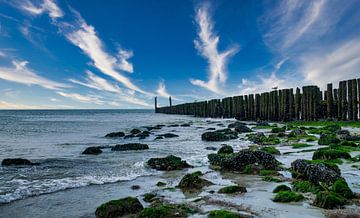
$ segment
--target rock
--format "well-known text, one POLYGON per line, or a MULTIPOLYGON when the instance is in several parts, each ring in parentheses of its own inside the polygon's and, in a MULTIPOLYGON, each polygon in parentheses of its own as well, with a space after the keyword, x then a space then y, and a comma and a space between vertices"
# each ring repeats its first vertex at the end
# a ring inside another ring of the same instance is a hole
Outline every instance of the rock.
POLYGON ((203 133, 201 137, 203 141, 227 141, 229 140, 238 138, 238 133, 229 129, 221 129, 223 130, 218 130, 211 132, 207 132, 203 133))
POLYGON ((277 193, 281 191, 291 191, 291 188, 286 185, 280 185, 276 187, 273 191, 273 193, 277 193))
POLYGON ((306 132, 303 130, 299 128, 298 129, 292 130, 289 134, 288 136, 290 137, 294 137, 306 135, 306 132))
POLYGON ((279 191, 276 195, 274 199, 272 200, 275 202, 284 202, 282 203, 291 202, 296 202, 300 201, 304 199, 304 196, 295 192, 289 191, 279 191))
POLYGON ((264 121, 259 121, 255 124, 258 126, 270 126, 268 122, 264 121))
POLYGON ((210 150, 215 151, 218 149, 215 147, 205 147, 206 150, 210 150))
POLYGON ((114 137, 124 137, 125 135, 125 133, 123 132, 112 132, 104 136, 107 137, 111 138, 114 137))
POLYGON ((272 128, 271 132, 274 133, 278 133, 287 131, 286 130, 286 126, 282 126, 284 127, 276 127, 272 128))
POLYGON ((315 160, 332 160, 340 158, 349 159, 351 159, 351 155, 347 152, 338 150, 337 149, 327 148, 321 148, 317 150, 313 153, 313 155, 312 159, 315 160))
POLYGON ((102 153, 102 150, 98 147, 89 147, 85 149, 82 153, 83 154, 92 155, 96 155, 102 153))
POLYGON ((337 131, 336 134, 336 138, 340 139, 341 140, 346 140, 349 136, 350 138, 350 132, 347 130, 341 130, 341 129, 337 131))
POLYGON ((344 179, 339 179, 335 181, 331 188, 331 192, 332 191, 345 198, 350 199, 354 196, 354 194, 344 179))
POLYGON ((132 188, 130 189, 135 190, 139 190, 141 187, 138 185, 134 185, 130 187, 132 188))
POLYGON ((330 191, 324 191, 317 194, 315 200, 313 204, 318 207, 320 207, 326 209, 332 209, 339 208, 346 204, 346 199, 335 193, 330 191))
POLYGON ((254 134, 248 134, 247 136, 249 141, 250 141, 257 144, 262 145, 275 145, 280 143, 280 141, 276 136, 272 136, 266 137, 263 132, 258 132, 254 134))
POLYGON ((130 134, 131 135, 127 135, 123 138, 125 139, 132 138, 136 137, 136 135, 130 134))
POLYGON ((99 206, 96 210, 95 214, 97 218, 116 218, 124 216, 138 213, 144 209, 142 205, 138 199, 133 197, 129 197, 125 198, 116 200, 112 200, 99 206))
POLYGON ((150 132, 148 131, 144 131, 140 133, 135 136, 140 138, 138 139, 145 139, 145 138, 150 136, 150 132))
POLYGON ((155 140, 159 140, 165 138, 162 136, 159 136, 155 137, 155 140))
POLYGON ((157 182, 156 186, 160 186, 158 187, 164 186, 167 184, 164 182, 158 181, 160 182, 157 182))
POLYGON ((317 185, 319 185, 319 183, 324 183, 328 185, 332 185, 335 181, 342 178, 340 174, 340 173, 329 167, 321 163, 317 163, 315 164, 309 163, 305 160, 301 159, 298 159, 291 163, 291 168, 299 177, 309 181, 317 185))
POLYGON ((272 154, 258 150, 254 151, 246 149, 238 152, 238 153, 229 154, 223 155, 225 154, 208 154, 208 158, 211 165, 219 166, 222 170, 242 171, 248 166, 253 166, 259 170, 264 169, 275 170, 279 164, 279 163, 272 154))
POLYGON ((210 218, 248 218, 253 216, 248 216, 237 213, 231 211, 225 210, 213 210, 211 211, 210 211, 207 217, 210 218))
POLYGON ((135 150, 142 150, 149 149, 148 145, 147 144, 135 143, 128 143, 126 144, 122 144, 114 145, 116 146, 111 149, 113 151, 118 151, 135 150))
POLYGON ((172 125, 168 125, 168 127, 179 127, 181 125, 177 124, 170 124, 172 125))
POLYGON ((213 127, 205 129, 208 131, 212 131, 217 129, 213 127))
POLYGON ((184 124, 179 125, 182 127, 190 127, 191 125, 186 123, 184 124))
POLYGON ((181 158, 171 155, 169 155, 169 156, 161 158, 152 158, 147 161, 147 163, 151 168, 163 171, 178 170, 191 167, 186 161, 181 160, 181 158))
POLYGON ((235 122, 230 124, 229 123, 228 128, 232 129, 230 128, 235 128, 239 126, 246 126, 246 123, 239 122, 235 122))
POLYGON ((246 187, 235 185, 231 186, 229 186, 222 188, 217 192, 219 193, 223 193, 228 194, 237 193, 241 192, 239 193, 246 193, 247 191, 246 187))
POLYGON ((138 129, 133 129, 129 132, 133 135, 135 135, 140 133, 142 132, 138 129))
POLYGON ((160 136, 167 138, 170 138, 179 137, 179 135, 171 133, 164 133, 166 134, 157 135, 160 136))
POLYGON ((154 200, 157 196, 155 193, 146 193, 144 196, 143 200, 146 202, 150 202, 154 200))
POLYGON ((231 124, 230 125, 229 123, 228 128, 234 128, 236 132, 241 133, 245 133, 252 132, 252 131, 248 126, 247 128, 246 124, 240 122, 236 122, 231 124))
POLYGON ((234 152, 232 147, 228 145, 225 145, 221 147, 217 153, 220 154, 230 154, 234 152))
POLYGON ((208 186, 214 184, 209 181, 201 178, 202 173, 199 171, 189 174, 186 174, 181 180, 178 186, 178 187, 184 191, 197 191, 202 189, 203 187, 208 186))
POLYGON ((320 137, 319 141, 318 139, 318 144, 321 145, 325 145, 336 144, 340 142, 341 141, 334 136, 335 135, 327 134, 321 134, 320 137))
POLYGON ((341 130, 341 126, 336 124, 332 124, 330 125, 329 125, 322 127, 322 129, 327 130, 333 133, 337 132, 335 131, 341 130))
POLYGON ((15 166, 24 165, 41 165, 38 163, 33 163, 30 161, 26 159, 20 158, 6 158, 8 159, 3 159, 3 160, 1 164, 3 166, 10 166, 17 165, 15 166))

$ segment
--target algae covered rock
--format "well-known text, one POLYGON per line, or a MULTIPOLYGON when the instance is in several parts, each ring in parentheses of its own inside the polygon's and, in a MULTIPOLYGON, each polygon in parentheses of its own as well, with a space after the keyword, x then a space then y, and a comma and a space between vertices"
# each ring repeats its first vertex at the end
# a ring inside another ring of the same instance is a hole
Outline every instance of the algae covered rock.
POLYGON ((329 191, 324 191, 317 194, 315 200, 313 204, 318 207, 320 207, 326 209, 331 209, 340 208, 344 205, 346 204, 346 199, 339 195, 333 192, 329 191))
POLYGON ((85 149, 82 153, 83 154, 92 155, 96 155, 102 153, 102 150, 98 147, 89 147, 85 149))
POLYGON ((252 131, 248 126, 247 128, 246 124, 240 122, 236 122, 231 124, 230 125, 229 123, 228 128, 234 128, 235 131, 239 133, 245 133, 252 132, 252 131))
POLYGON ((338 172, 322 163, 315 163, 315 164, 307 162, 307 161, 302 159, 298 159, 291 163, 291 167, 292 171, 296 173, 299 177, 309 181, 317 185, 320 183, 324 183, 330 185, 331 185, 337 180, 342 178, 339 172, 338 172))
POLYGON ((339 143, 340 141, 339 139, 334 136, 336 135, 330 134, 321 134, 320 137, 319 141, 318 139, 318 144, 321 145, 327 145, 339 143))
POLYGON ((202 189, 203 187, 208 186, 213 184, 213 183, 205 179, 201 178, 202 174, 200 171, 198 171, 193 173, 187 174, 183 177, 178 185, 178 187, 184 191, 197 191, 202 189))
POLYGON ((220 193, 230 194, 235 193, 243 193, 247 192, 247 191, 246 187, 235 185, 231 186, 227 186, 222 188, 217 192, 220 193))
POLYGON ((232 147, 228 145, 225 145, 223 146, 219 149, 217 153, 220 154, 230 154, 234 152, 232 147))
POLYGON ((353 197, 354 195, 353 193, 344 179, 339 179, 332 185, 331 190, 332 191, 345 198, 349 199, 353 197))
POLYGON ((280 185, 276 187, 273 191, 273 193, 277 193, 281 191, 291 191, 291 188, 286 185, 280 185))
POLYGON ((178 170, 191 167, 186 161, 181 160, 181 158, 176 156, 170 155, 169 156, 161 158, 152 158, 147 161, 147 163, 151 168, 163 171, 178 170))
POLYGON ((284 127, 276 127, 272 128, 271 133, 279 133, 287 131, 286 130, 286 126, 282 126, 284 127))
POLYGON ((263 169, 267 169, 272 170, 276 169, 279 163, 274 156, 266 152, 256 150, 256 151, 246 149, 232 154, 212 154, 208 155, 208 157, 210 164, 217 166, 224 170, 243 171, 247 166, 252 165, 256 166, 259 170, 263 169))
POLYGON ((124 137, 125 135, 125 133, 120 131, 121 132, 113 132, 109 133, 106 135, 104 136, 107 137, 111 138, 114 137, 124 137))
POLYGON ((208 218, 243 218, 244 216, 240 214, 230 211, 224 210, 212 210, 214 211, 210 211, 208 215, 208 218))
POLYGON ((332 160, 340 158, 349 159, 351 159, 351 155, 347 152, 335 149, 329 148, 321 148, 319 149, 313 153, 313 155, 312 159, 315 160, 332 160))
POLYGON ((133 129, 129 132, 134 135, 141 133, 141 130, 137 129, 133 129))
POLYGON ((272 146, 264 146, 266 147, 261 147, 260 150, 274 155, 279 155, 281 154, 279 150, 272 146))
POLYGON ((164 133, 166 134, 157 135, 165 138, 170 138, 179 137, 179 135, 172 133, 164 133))
POLYGON ((247 136, 249 141, 250 141, 257 144, 262 145, 275 145, 280 143, 280 139, 275 136, 272 136, 266 137, 264 133, 260 132, 259 132, 255 134, 248 134, 247 136))
POLYGON ((116 200, 112 200, 101 205, 97 208, 95 214, 97 218, 116 218, 132 214, 136 214, 143 210, 143 206, 142 205, 138 199, 133 197, 129 197, 125 198, 116 200))
POLYGON ((238 133, 229 129, 220 129, 222 130, 218 130, 210 132, 206 132, 202 134, 201 139, 204 141, 227 141, 229 140, 238 138, 238 133))
POLYGON ((291 191, 279 191, 276 195, 273 200, 275 202, 284 202, 282 203, 291 202, 296 202, 300 201, 304 199, 304 196, 298 193, 291 191))
POLYGON ((147 144, 135 143, 129 143, 125 144, 119 144, 115 146, 110 150, 115 151, 119 151, 136 150, 142 150, 149 149, 149 146, 147 144))

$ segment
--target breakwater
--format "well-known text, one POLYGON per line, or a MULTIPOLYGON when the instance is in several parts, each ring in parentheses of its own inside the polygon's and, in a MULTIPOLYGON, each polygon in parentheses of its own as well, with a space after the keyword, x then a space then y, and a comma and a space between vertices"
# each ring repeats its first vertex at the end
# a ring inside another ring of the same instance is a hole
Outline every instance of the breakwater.
POLYGON ((254 120, 282 121, 297 120, 303 120, 310 121, 323 119, 342 120, 349 120, 354 121, 359 120, 360 78, 357 79, 345 80, 339 82, 338 88, 334 88, 332 83, 327 84, 327 88, 323 91, 317 86, 313 85, 295 89, 291 88, 289 89, 273 90, 269 92, 260 93, 229 97, 204 101, 173 105, 169 96, 170 105, 163 107, 157 107, 157 100, 155 97, 155 112, 169 114, 193 115, 199 117, 224 118, 235 118, 239 120, 254 120))

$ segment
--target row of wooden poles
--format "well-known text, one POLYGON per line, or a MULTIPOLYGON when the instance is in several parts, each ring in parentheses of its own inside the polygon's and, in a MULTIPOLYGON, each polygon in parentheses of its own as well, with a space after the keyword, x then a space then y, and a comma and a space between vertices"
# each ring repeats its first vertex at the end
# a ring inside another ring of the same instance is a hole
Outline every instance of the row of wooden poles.
POLYGON ((189 115, 193 115, 199 117, 226 118, 236 118, 239 120, 259 120, 278 121, 301 120, 305 120, 309 121, 322 119, 343 120, 358 120, 359 116, 360 82, 360 78, 339 82, 339 88, 335 89, 331 83, 327 84, 327 88, 323 93, 318 86, 306 86, 302 87, 302 91, 297 87, 294 94, 294 89, 288 89, 276 90, 259 94, 252 94, 240 96, 227 97, 222 99, 214 99, 206 101, 187 103, 176 105, 172 105, 170 96, 170 105, 165 107, 157 107, 157 100, 155 97, 155 112, 159 113, 189 115))

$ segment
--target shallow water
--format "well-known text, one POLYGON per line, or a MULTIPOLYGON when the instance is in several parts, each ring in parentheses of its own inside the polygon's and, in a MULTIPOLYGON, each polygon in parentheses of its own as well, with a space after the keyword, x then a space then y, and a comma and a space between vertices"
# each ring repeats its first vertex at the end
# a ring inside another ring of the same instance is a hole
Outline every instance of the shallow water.
MULTIPOLYGON (((272 190, 279 184, 261 181, 259 176, 232 174, 221 174, 210 169, 207 160, 207 154, 215 152, 204 149, 210 146, 219 148, 222 143, 216 142, 202 142, 200 136, 208 127, 225 128, 217 125, 222 122, 225 126, 235 120, 227 119, 209 119, 175 115, 155 114, 151 111, 111 110, 87 110, 83 111, 0 111, 0 159, 15 157, 27 158, 34 162, 40 162, 40 166, 24 167, 0 167, 0 204, 0 217, 70 217, 94 217, 94 212, 97 206, 109 200, 129 196, 140 196, 147 192, 157 190, 170 201, 175 202, 191 201, 200 196, 206 197, 208 202, 197 205, 205 212, 215 208, 224 208, 224 205, 219 205, 216 201, 226 202, 230 205, 234 204, 240 206, 236 209, 245 213, 249 210, 261 217, 323 217, 323 210, 310 206, 307 201, 293 204, 281 204, 272 202, 272 190), (162 190, 155 185, 159 181, 166 181, 168 187, 175 187, 183 175, 188 171, 192 172, 198 170, 206 173, 204 177, 212 181, 215 185, 205 188, 203 192, 193 196, 185 195, 179 190, 162 190), (147 168, 144 163, 150 158, 168 155, 173 154, 181 157, 196 167, 192 169, 172 172, 160 172, 147 168), (130 139, 109 139, 102 137, 107 133, 115 131, 123 131, 128 132, 133 128, 162 124, 168 125, 175 124, 191 123, 191 127, 166 127, 156 131, 148 138, 141 140, 136 138, 130 139), (142 142, 149 145, 149 150, 137 151, 113 152, 106 148, 102 154, 96 156, 80 154, 87 146, 105 146, 128 142, 142 142), (227 196, 219 194, 209 194, 210 190, 216 190, 228 184, 238 184, 246 186, 249 192, 241 195, 227 196), (172 132, 181 137, 159 140, 154 140, 156 134, 172 132), (141 186, 140 190, 133 191, 130 187, 135 184, 141 186)), ((360 177, 357 170, 350 167, 350 164, 342 164, 341 168, 345 177, 354 191, 360 192, 359 185, 360 177)), ((299 158, 311 159, 313 152, 306 152, 277 156, 277 159, 283 163, 285 167, 289 167, 292 161, 299 158)), ((248 147, 251 143, 244 139, 246 134, 242 134, 239 139, 226 142, 238 150, 248 147)), ((285 144, 277 146, 281 153, 303 149, 293 149, 285 144)), ((283 173, 289 177, 288 172, 283 173)))

